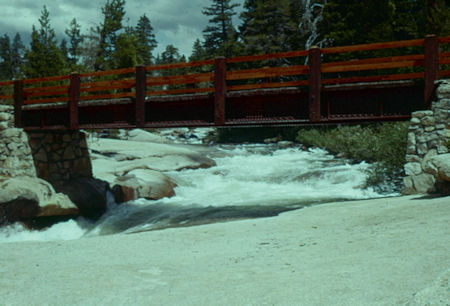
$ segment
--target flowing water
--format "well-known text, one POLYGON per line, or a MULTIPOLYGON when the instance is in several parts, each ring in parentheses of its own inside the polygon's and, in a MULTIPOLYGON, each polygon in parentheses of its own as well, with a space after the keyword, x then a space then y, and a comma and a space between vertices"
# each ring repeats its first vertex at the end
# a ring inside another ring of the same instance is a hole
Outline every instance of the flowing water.
POLYGON ((346 160, 338 159, 319 149, 305 150, 299 147, 279 148, 275 145, 219 145, 211 147, 209 157, 216 161, 216 167, 167 173, 177 184, 175 197, 154 201, 141 199, 122 205, 110 203, 108 212, 97 222, 93 223, 82 218, 60 223, 41 231, 29 231, 17 224, 0 229, 0 242, 31 240, 56 240, 75 239, 98 235, 135 232, 161 229, 169 227, 190 226, 214 222, 250 218, 274 216, 284 211, 295 209, 308 205, 339 200, 363 199, 387 196, 363 187, 366 175, 365 171, 369 165, 365 163, 351 164, 346 160))

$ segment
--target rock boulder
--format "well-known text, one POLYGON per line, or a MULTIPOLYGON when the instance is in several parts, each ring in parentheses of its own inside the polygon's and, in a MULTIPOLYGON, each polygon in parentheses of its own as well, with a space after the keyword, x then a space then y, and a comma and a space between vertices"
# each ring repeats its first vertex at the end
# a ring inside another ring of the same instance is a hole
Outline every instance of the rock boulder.
POLYGON ((59 216, 68 215, 74 215, 78 214, 78 209, 70 200, 66 195, 56 193, 52 186, 47 182, 41 179, 35 177, 21 176, 23 177, 8 178, 0 179, 0 219, 5 223, 18 221, 24 219, 29 219, 37 217, 59 216))

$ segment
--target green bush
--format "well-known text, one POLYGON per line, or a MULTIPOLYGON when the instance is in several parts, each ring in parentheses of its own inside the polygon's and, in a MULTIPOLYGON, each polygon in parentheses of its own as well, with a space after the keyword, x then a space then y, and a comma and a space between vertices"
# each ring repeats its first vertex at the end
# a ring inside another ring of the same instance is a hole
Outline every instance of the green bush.
POLYGON ((296 140, 304 145, 318 147, 325 149, 331 153, 336 154, 342 154, 346 157, 355 161, 366 161, 374 165, 370 168, 366 185, 382 189, 388 185, 397 190, 401 187, 400 181, 403 174, 403 166, 405 162, 407 134, 408 130, 408 122, 398 122, 394 123, 387 123, 379 125, 355 126, 341 126, 333 128, 311 128, 299 130, 296 140))

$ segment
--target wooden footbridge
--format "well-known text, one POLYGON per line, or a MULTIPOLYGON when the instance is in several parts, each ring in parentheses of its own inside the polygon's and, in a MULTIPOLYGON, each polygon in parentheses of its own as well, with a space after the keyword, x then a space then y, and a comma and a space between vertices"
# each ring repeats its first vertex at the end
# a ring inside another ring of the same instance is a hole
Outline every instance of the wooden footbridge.
POLYGON ((102 128, 198 127, 207 126, 228 127, 232 126, 291 125, 368 121, 398 120, 409 119, 412 111, 426 108, 432 99, 435 79, 450 77, 450 37, 437 37, 429 34, 425 39, 325 48, 314 47, 309 50, 229 58, 219 58, 203 61, 83 73, 74 73, 70 75, 0 82, 0 100, 15 104, 15 121, 17 126, 30 130, 69 130, 102 128))

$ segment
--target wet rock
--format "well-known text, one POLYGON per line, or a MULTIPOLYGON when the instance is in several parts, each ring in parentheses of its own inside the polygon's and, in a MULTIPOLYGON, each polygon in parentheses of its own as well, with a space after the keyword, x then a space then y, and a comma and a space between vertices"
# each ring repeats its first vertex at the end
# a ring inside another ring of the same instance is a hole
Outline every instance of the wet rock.
POLYGON ((1 211, 8 211, 10 216, 18 216, 20 218, 29 218, 68 215, 73 215, 79 213, 77 208, 65 195, 56 193, 52 186, 47 182, 41 179, 35 177, 21 176, 22 177, 7 178, 0 181, 0 207, 0 219, 7 219, 10 221, 18 221, 10 217, 2 216, 1 211), (18 203, 11 215, 11 209, 7 209, 9 205, 13 205, 14 203, 18 203), (31 206, 36 206, 38 209, 30 209, 31 206), (21 209, 25 211, 20 213, 21 209))
POLYGON ((122 188, 125 202, 140 198, 144 198, 152 200, 155 200, 167 197, 171 197, 175 195, 174 187, 177 185, 171 181, 169 177, 160 172, 146 169, 137 169, 122 177, 117 178, 116 183, 122 188))
POLYGON ((293 146, 294 144, 294 142, 290 141, 279 141, 277 144, 278 147, 283 148, 288 148, 293 146))
POLYGON ((0 226, 6 225, 12 223, 19 221, 32 219, 36 216, 39 210, 39 205, 37 201, 20 197, 13 200, 6 202, 0 204, 0 226))
POLYGON ((106 193, 111 192, 109 184, 105 181, 99 179, 87 177, 82 177, 69 180, 62 185, 58 191, 67 195, 74 204, 78 207, 79 213, 82 216, 91 219, 97 219, 106 212, 108 198, 106 193))

